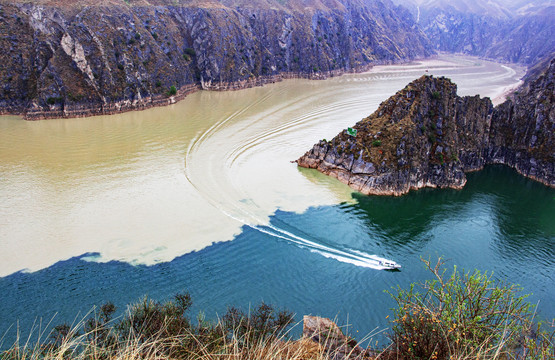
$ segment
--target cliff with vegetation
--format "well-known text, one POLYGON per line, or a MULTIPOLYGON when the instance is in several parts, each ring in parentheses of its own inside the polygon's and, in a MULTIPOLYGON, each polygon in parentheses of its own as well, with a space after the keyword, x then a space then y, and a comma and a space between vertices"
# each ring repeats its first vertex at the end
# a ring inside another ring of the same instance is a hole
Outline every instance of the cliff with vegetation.
POLYGON ((484 155, 489 163, 496 163, 505 164, 514 168, 520 173, 552 187, 555 187, 555 53, 551 58, 547 58, 529 71, 525 78, 524 84, 503 103, 497 106, 493 113, 488 146, 484 155))
POLYGON ((356 190, 365 194, 388 195, 402 195, 413 189, 432 187, 461 189, 466 183, 465 172, 479 170, 487 164, 505 164, 514 168, 522 174, 555 188, 555 104, 554 93, 555 57, 538 66, 527 78, 523 86, 508 100, 494 109, 489 98, 456 96, 457 86, 448 79, 424 76, 414 81, 382 104, 375 113, 354 125, 357 135, 345 130, 330 141, 322 140, 296 162, 302 167, 314 168, 347 184, 356 190))
POLYGON ((0 113, 23 114, 28 120, 52 117, 69 117, 105 114, 171 103, 198 89, 222 90, 244 88, 294 76, 321 78, 347 71, 363 70, 374 64, 407 60, 432 54, 430 45, 409 14, 388 1, 338 0, 327 1, 313 0, 256 0, 200 0, 196 1, 144 0, 82 0, 72 1, 52 0, 24 1, 0 1, 0 76, 2 88, 0 94, 0 113))

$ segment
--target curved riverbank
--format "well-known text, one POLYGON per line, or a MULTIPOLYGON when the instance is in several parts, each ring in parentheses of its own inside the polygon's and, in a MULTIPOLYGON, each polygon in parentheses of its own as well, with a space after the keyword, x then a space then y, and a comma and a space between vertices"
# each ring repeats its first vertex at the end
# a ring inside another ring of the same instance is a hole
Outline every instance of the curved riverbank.
MULTIPOLYGON (((16 115, 21 116, 26 120, 38 120, 68 118, 77 118, 95 116, 120 114, 131 111, 139 111, 156 107, 172 105, 183 99, 194 92, 202 90, 219 91, 236 91, 278 82, 288 79, 299 79, 322 80, 332 77, 365 72, 370 70, 373 66, 392 64, 402 64, 425 59, 414 59, 410 60, 401 60, 393 62, 384 61, 357 67, 348 71, 346 69, 329 71, 324 73, 301 73, 287 72, 269 76, 262 76, 251 79, 228 82, 222 82, 185 85, 176 90, 175 94, 161 94, 144 97, 133 100, 125 100, 102 104, 94 103, 87 103, 55 104, 46 108, 35 107, 31 110, 20 112, 15 112, 0 108, 0 115, 16 115)), ((430 56, 427 60, 434 58, 430 56)))

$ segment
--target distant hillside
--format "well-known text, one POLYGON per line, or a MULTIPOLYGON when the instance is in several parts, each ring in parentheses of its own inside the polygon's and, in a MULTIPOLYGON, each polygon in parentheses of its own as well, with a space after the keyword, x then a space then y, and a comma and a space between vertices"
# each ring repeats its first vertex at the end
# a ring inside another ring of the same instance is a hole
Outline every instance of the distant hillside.
POLYGON ((408 7, 421 27, 437 50, 481 56, 501 61, 522 63, 528 65, 533 64, 543 57, 555 50, 555 4, 553 0, 519 0, 515 1, 503 0, 491 0, 486 2, 477 0, 457 0, 453 1, 441 0, 394 0, 398 4, 408 7))
POLYGON ((522 174, 555 188, 555 56, 533 69, 523 85, 509 100, 494 108, 489 98, 471 97, 460 97, 456 94, 457 88, 449 79, 424 76, 416 80, 387 100, 370 116, 358 122, 353 128, 357 132, 345 130, 330 141, 322 140, 296 161, 299 166, 315 169, 334 177, 365 194, 388 195, 402 195, 411 190, 425 187, 462 188, 466 182, 465 172, 478 170, 489 164, 505 164, 514 168, 522 174))
POLYGON ((393 2, 406 7, 417 13, 417 8, 424 9, 428 9, 453 10, 458 12, 474 14, 497 18, 510 18, 523 15, 527 15, 535 13, 555 4, 555 0, 489 0, 485 1, 471 0, 393 0, 393 2))
POLYGON ((430 56, 433 51, 426 37, 415 24, 408 11, 397 9, 390 1, 366 0, 195 0, 191 1, 179 0, 39 0, 34 2, 20 1, 5 1, 0 3, 0 75, 2 87, 0 94, 0 113, 24 114, 27 118, 68 117, 117 112, 173 102, 188 93, 201 88, 219 90, 248 87, 290 76, 319 78, 347 71, 361 70, 371 65, 430 56))

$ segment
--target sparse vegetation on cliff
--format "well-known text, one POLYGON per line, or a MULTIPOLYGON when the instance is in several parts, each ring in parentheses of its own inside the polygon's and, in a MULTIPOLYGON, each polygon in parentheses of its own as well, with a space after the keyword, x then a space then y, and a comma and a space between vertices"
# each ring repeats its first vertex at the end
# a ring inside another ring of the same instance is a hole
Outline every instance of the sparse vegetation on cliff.
POLYGON ((555 92, 555 58, 544 62, 529 75, 518 93, 502 104, 494 108, 490 99, 477 96, 458 97, 456 84, 443 77, 424 76, 412 82, 380 105, 374 113, 353 126, 357 133, 356 137, 348 135, 344 130, 328 142, 320 142, 297 160, 299 166, 316 169, 341 181, 364 194, 385 195, 403 195, 413 189, 432 187, 461 189, 466 183, 465 172, 479 170, 489 164, 504 164, 514 168, 520 173, 555 188, 555 139, 553 129, 555 125, 555 92))
POLYGON ((120 319, 112 319, 116 308, 110 303, 103 305, 98 312, 72 327, 66 324, 55 327, 48 338, 34 345, 17 343, 0 354, 1 360, 48 359, 68 359, 85 360, 108 359, 182 359, 275 360, 416 359, 552 359, 555 355, 555 332, 552 325, 534 324, 535 308, 527 303, 518 286, 505 284, 493 280, 491 274, 459 272, 455 267, 451 275, 446 277, 444 263, 440 260, 434 265, 424 260, 434 279, 420 284, 414 284, 408 289, 399 288, 391 294, 398 305, 391 320, 390 343, 386 348, 361 348, 355 339, 343 333, 341 329, 330 320, 308 316, 304 318, 303 337, 297 340, 289 339, 289 329, 293 321, 293 314, 285 310, 279 311, 263 303, 248 313, 236 308, 230 308, 218 322, 207 321, 202 314, 193 319, 188 315, 192 302, 188 293, 179 294, 169 301, 161 303, 146 298, 131 306, 120 319))
POLYGON ((255 86, 293 76, 321 78, 347 71, 359 70, 378 63, 408 60, 431 55, 433 51, 429 43, 410 17, 402 16, 388 3, 374 2, 369 6, 354 0, 343 0, 325 3, 294 0, 283 2, 260 0, 254 5, 249 1, 236 0, 180 1, 166 0, 125 2, 120 0, 32 1, 0 1, 0 62, 6 66, 0 67, 0 113, 24 114, 28 119, 86 116, 111 113, 168 104, 198 89, 229 90, 255 86), (153 86, 159 82, 177 87, 176 97, 168 100, 166 87, 153 86), (84 95, 79 101, 70 100, 67 95, 71 92, 84 95), (61 97, 57 107, 47 101, 51 97, 61 97))

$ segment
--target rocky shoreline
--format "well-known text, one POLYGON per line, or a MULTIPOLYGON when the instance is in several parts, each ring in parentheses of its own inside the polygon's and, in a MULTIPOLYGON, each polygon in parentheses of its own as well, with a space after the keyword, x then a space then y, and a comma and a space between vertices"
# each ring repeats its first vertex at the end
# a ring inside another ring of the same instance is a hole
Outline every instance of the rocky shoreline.
POLYGON ((41 120, 61 118, 75 118, 105 115, 110 115, 132 111, 140 111, 155 107, 171 105, 183 99, 194 92, 202 90, 217 91, 233 91, 256 87, 278 82, 288 79, 299 79, 322 80, 350 73, 359 73, 369 71, 374 65, 401 64, 409 61, 396 61, 394 62, 382 62, 375 64, 362 65, 349 71, 343 70, 335 70, 324 73, 282 73, 270 76, 264 76, 252 79, 229 82, 194 84, 186 85, 176 91, 175 95, 169 96, 160 94, 132 100, 124 100, 103 104, 89 103, 55 104, 46 109, 35 104, 30 105, 26 111, 20 112, 14 112, 7 109, 0 109, 0 115, 16 115, 21 116, 26 120, 41 120))
POLYGON ((322 78, 342 73, 365 70, 374 65, 424 58, 434 54, 432 46, 407 11, 382 2, 361 3, 355 0, 342 0, 329 4, 308 4, 295 0, 282 4, 266 3, 254 8, 249 2, 210 1, 195 3, 160 0, 155 3, 78 0, 66 3, 13 1, 0 3, 0 84, 0 114, 19 114, 30 120, 54 117, 73 117, 106 114, 170 104, 199 89, 214 90, 232 90, 255 86, 291 77, 322 78))
POLYGON ((520 174, 555 188, 555 57, 541 64, 534 77, 528 76, 525 82, 508 100, 494 108, 489 98, 456 96, 457 87, 449 79, 423 76, 381 104, 375 113, 353 126, 356 133, 345 130, 330 141, 322 140, 296 161, 299 166, 314 169, 337 179, 363 194, 399 196, 424 187, 462 189, 466 183, 465 172, 476 171, 489 164, 502 164, 515 168, 520 174))

